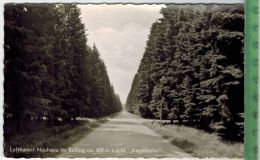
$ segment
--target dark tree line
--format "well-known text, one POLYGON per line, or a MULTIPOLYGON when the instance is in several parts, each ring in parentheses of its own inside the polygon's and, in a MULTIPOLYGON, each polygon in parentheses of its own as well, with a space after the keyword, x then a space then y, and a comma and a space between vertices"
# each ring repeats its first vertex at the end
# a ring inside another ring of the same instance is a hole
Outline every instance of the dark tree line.
POLYGON ((51 124, 55 124, 59 121, 67 122, 75 120, 78 117, 98 117, 107 115, 121 110, 121 103, 118 95, 115 94, 109 79, 104 62, 100 57, 99 52, 96 46, 91 47, 87 44, 86 29, 81 21, 79 8, 73 4, 62 4, 38 5, 20 4, 16 5, 12 4, 5 5, 4 17, 5 21, 4 26, 4 48, 5 52, 4 63, 4 75, 5 79, 4 84, 4 115, 5 119, 12 119, 16 124, 18 130, 22 128, 24 123, 29 120, 42 120, 43 118, 51 124))
POLYGON ((137 73, 134 78, 130 92, 127 99, 126 108, 128 111, 139 115, 146 118, 154 118, 159 119, 162 114, 162 119, 167 119, 171 121, 204 129, 208 131, 214 131, 228 140, 243 140, 244 86, 243 64, 244 50, 244 14, 242 5, 168 5, 160 11, 164 18, 158 20, 152 25, 146 48, 137 73))

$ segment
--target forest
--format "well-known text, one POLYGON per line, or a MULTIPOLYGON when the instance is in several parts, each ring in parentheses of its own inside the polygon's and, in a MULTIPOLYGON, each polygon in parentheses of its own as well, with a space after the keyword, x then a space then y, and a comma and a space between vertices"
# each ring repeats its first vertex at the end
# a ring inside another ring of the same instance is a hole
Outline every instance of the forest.
POLYGON ((87 30, 80 18, 80 9, 74 4, 47 4, 43 5, 35 4, 6 4, 4 7, 4 49, 5 53, 4 60, 4 122, 5 136, 10 137, 9 130, 17 131, 22 134, 25 130, 24 126, 32 121, 37 124, 44 121, 49 126, 54 126, 62 124, 70 124, 77 120, 77 117, 85 117, 96 118, 106 116, 121 110, 122 106, 119 97, 115 92, 111 83, 103 60, 101 59, 99 51, 96 45, 90 46, 87 41, 86 34, 87 30))
POLYGON ((202 129, 208 132, 214 132, 226 140, 233 141, 243 141, 244 111, 244 32, 244 10, 242 4, 234 5, 178 5, 168 4, 166 7, 161 9, 162 18, 158 19, 151 27, 144 54, 139 66, 139 68, 133 80, 131 89, 128 95, 126 106, 127 111, 138 115, 145 118, 168 120, 172 124, 184 125, 202 129))

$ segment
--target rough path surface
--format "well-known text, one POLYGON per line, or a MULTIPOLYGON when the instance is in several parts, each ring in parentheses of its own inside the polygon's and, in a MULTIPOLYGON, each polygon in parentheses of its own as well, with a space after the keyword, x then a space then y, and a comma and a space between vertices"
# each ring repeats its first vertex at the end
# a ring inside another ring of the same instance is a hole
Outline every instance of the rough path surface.
POLYGON ((106 122, 87 135, 67 149, 66 148, 66 152, 60 154, 58 157, 71 158, 110 158, 114 157, 123 158, 174 158, 191 157, 191 156, 169 142, 144 125, 143 124, 144 120, 124 111, 121 112, 121 113, 106 122))

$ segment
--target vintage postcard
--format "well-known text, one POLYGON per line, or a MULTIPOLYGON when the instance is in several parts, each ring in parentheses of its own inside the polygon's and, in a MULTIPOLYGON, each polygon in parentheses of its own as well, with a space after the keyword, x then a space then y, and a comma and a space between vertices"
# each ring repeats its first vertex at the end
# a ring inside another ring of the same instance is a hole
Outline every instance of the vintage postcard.
POLYGON ((4 23, 4 45, 3 73, 4 77, 3 120, 3 156, 10 158, 171 158, 184 158, 188 159, 197 158, 216 158, 243 159, 245 151, 244 146, 244 131, 245 107, 244 103, 245 67, 245 5, 243 1, 226 0, 221 2, 217 0, 210 3, 173 2, 163 3, 81 3, 7 3, 3 4, 4 23))

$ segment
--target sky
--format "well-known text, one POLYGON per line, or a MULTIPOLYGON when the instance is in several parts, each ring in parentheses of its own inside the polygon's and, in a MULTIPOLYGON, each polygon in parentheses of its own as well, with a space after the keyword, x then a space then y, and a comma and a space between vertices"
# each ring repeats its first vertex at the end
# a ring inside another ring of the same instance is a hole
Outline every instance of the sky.
POLYGON ((81 12, 81 18, 87 29, 88 44, 92 46, 95 43, 100 53, 101 57, 104 61, 109 75, 110 81, 114 87, 115 91, 119 95, 122 102, 124 104, 131 87, 132 81, 136 73, 140 63, 141 58, 142 58, 152 23, 156 21, 156 19, 161 18, 160 10, 164 5, 116 5, 109 5, 104 4, 100 5, 79 5, 81 12))

